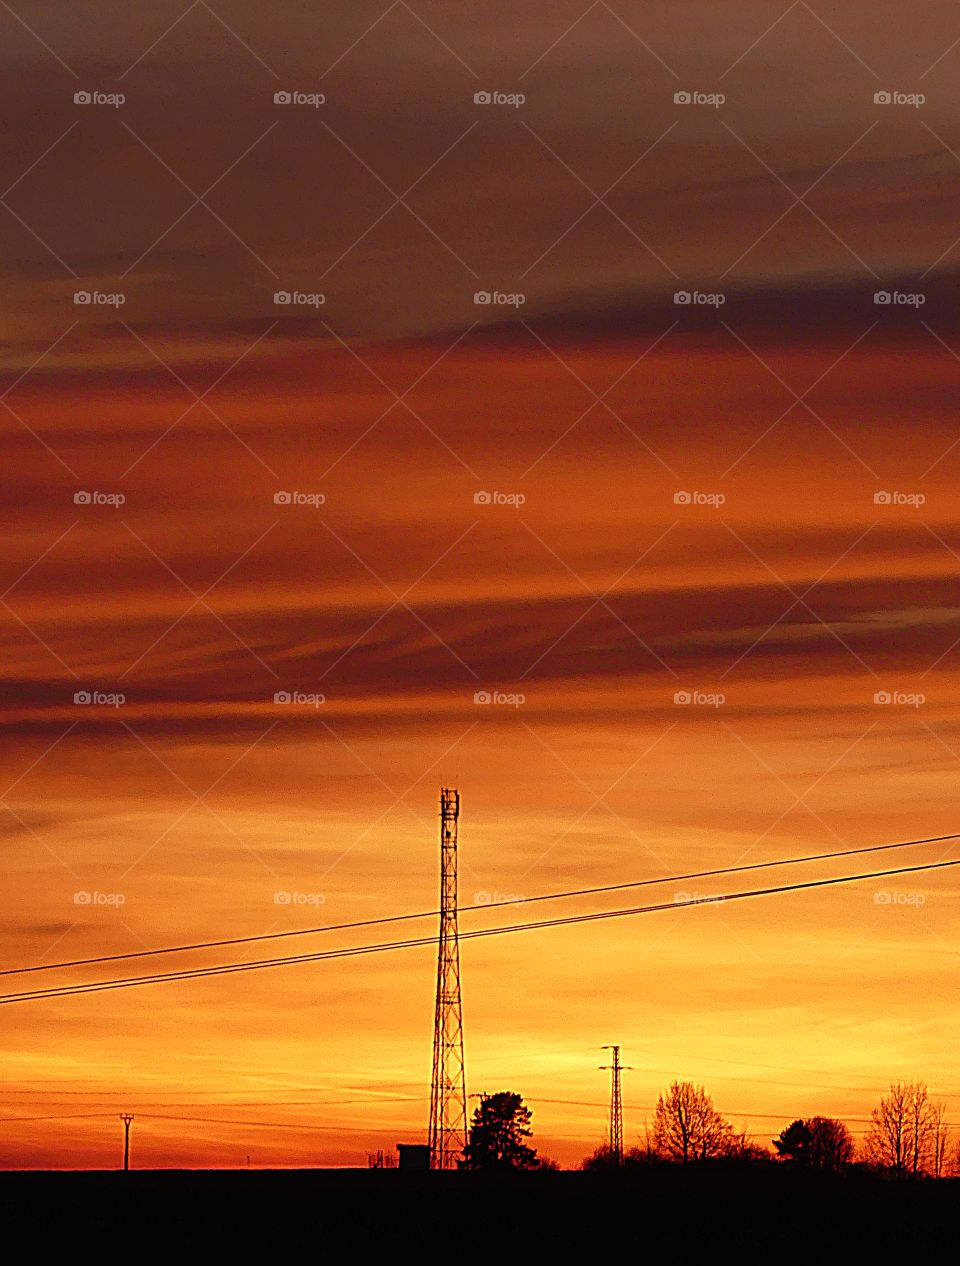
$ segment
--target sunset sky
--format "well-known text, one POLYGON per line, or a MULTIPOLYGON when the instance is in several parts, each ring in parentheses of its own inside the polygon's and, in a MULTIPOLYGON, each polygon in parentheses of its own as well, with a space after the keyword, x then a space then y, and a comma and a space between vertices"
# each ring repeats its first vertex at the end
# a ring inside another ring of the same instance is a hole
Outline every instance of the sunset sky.
MULTIPOLYGON (((903 3, 503 0, 302 3, 16 0, 0 5, 2 434, 0 827, 3 849, 0 969, 436 909, 438 788, 461 789, 460 894, 464 905, 658 877, 658 887, 463 915, 461 930, 658 901, 675 910, 463 943, 462 968, 468 1094, 516 1089, 533 1109, 536 1146, 571 1165, 605 1139, 609 1042, 623 1047, 625 1144, 636 1143, 660 1091, 676 1076, 703 1082, 731 1123, 765 1143, 796 1115, 836 1114, 859 1136, 891 1079, 924 1078, 960 1132, 957 870, 739 902, 684 905, 682 897, 960 858, 960 841, 688 884, 672 875, 960 831, 960 515, 960 273, 960 17, 954 4, 929 0, 921 24, 903 3), (522 703, 475 703, 478 690, 523 697, 522 703), (324 697, 319 704, 273 702, 277 691, 324 697), (475 303, 477 292, 521 297, 522 303, 475 303), (275 105, 275 92, 326 98, 275 105), (79 691, 125 700, 77 705, 79 691), (525 99, 476 104, 477 92, 525 99), (321 300, 277 304, 277 291, 321 300)), ((368 1152, 426 1139, 436 950, 425 948, 0 1008, 0 1168, 109 1168, 119 1163, 122 1110, 131 1112, 137 1166, 365 1165, 368 1152)), ((133 962, 3 978, 2 993, 146 970, 133 962)), ((303 953, 391 938, 390 925, 279 943, 303 953)), ((191 955, 198 966, 266 956, 257 945, 191 955)))

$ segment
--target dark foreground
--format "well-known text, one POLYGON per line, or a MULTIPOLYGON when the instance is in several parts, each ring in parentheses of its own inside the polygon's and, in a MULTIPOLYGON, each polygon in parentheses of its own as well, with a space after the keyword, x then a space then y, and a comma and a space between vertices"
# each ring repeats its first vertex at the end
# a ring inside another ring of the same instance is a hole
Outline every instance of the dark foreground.
POLYGON ((406 1246, 421 1253, 495 1262, 554 1249, 590 1260, 605 1249, 640 1255, 657 1248, 694 1261, 718 1251, 759 1250, 790 1260, 833 1261, 839 1252, 906 1251, 912 1260, 921 1249, 945 1248, 954 1256, 959 1237, 960 1181, 891 1183, 857 1175, 842 1181, 800 1180, 780 1168, 756 1170, 643 1170, 619 1175, 551 1173, 496 1177, 461 1174, 421 1174, 393 1171, 150 1171, 123 1173, 0 1173, 0 1222, 6 1232, 23 1231, 32 1251, 111 1244, 155 1252, 159 1248, 262 1251, 274 1255, 301 1248, 322 1256, 375 1249, 393 1252, 406 1246))

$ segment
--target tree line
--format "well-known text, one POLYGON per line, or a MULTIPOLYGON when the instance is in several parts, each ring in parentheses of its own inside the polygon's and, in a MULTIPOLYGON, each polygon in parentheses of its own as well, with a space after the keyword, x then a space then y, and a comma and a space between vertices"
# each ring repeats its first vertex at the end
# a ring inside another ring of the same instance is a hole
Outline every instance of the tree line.
MULTIPOLYGON (((626 1150, 620 1162, 607 1145, 599 1146, 579 1167, 588 1170, 656 1164, 689 1164, 722 1161, 782 1164, 809 1171, 841 1175, 853 1166, 901 1179, 940 1178, 960 1175, 960 1147, 951 1137, 944 1103, 931 1098, 923 1081, 893 1083, 871 1113, 871 1124, 859 1146, 844 1121, 820 1115, 792 1120, 766 1148, 754 1142, 719 1113, 705 1088, 688 1081, 675 1081, 658 1097, 653 1120, 639 1144, 626 1150)), ((532 1145, 532 1112, 516 1092, 502 1092, 482 1096, 473 1116, 461 1164, 463 1169, 557 1169, 556 1163, 540 1156, 532 1145)))

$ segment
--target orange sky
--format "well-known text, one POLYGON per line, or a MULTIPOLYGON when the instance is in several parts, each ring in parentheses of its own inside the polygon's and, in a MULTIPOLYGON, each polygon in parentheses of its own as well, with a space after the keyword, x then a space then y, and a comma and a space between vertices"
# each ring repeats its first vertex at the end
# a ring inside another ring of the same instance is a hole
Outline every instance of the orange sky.
MULTIPOLYGON (((599 11, 564 36, 581 7, 533 5, 509 50, 442 3, 419 7, 443 43, 399 8, 326 75, 318 75, 377 18, 342 5, 306 55, 302 5, 272 28, 239 1, 222 14, 245 44, 198 8, 125 75, 126 68, 179 14, 114 15, 109 57, 64 16, 33 34, 12 22, 7 62, 35 96, 32 111, 17 99, 5 156, 13 181, 74 121, 77 84, 128 87, 126 122, 200 193, 274 118, 274 87, 327 88, 334 112, 290 118, 219 190, 218 218, 195 210, 139 265, 136 260, 191 201, 114 118, 88 115, 10 194, 4 249, 0 655, 4 968, 430 909, 436 903, 438 785, 461 789, 461 901, 663 877, 652 901, 692 890, 670 874, 955 831, 960 643, 957 396, 960 344, 950 257, 920 278, 956 238, 953 158, 915 117, 881 115, 861 154, 821 184, 816 216, 795 209, 723 280, 722 274, 792 202, 782 186, 713 120, 683 116, 645 178, 621 188, 616 218, 597 208, 554 248, 550 244, 592 201, 522 121, 600 192, 674 121, 675 84, 728 85, 727 122, 800 193, 877 119, 870 100, 878 82, 909 89, 950 42, 947 5, 895 62, 862 5, 788 19, 734 70, 726 69, 777 16, 753 3, 707 42, 653 5, 643 34, 671 71, 599 11), (524 83, 531 111, 487 118, 418 190, 432 233, 399 208, 335 263, 391 201, 361 165, 330 166, 344 139, 400 194, 473 122, 476 86, 524 83), (292 314, 271 302, 277 288, 329 291, 318 314, 292 314), (471 302, 479 287, 529 293, 518 315, 471 302), (671 302, 676 288, 726 293, 725 306, 705 314, 671 302), (127 294, 119 314, 72 304, 78 288, 127 294), (921 311, 877 307, 881 289, 925 293, 921 311), (76 691, 122 692, 122 707, 74 704, 76 691), (475 704, 478 689, 524 695, 521 707, 475 704), (722 707, 676 704, 676 691, 723 694, 722 707), (325 696, 321 707, 275 704, 277 690, 325 696), (921 706, 874 703, 880 691, 924 696, 921 706), (321 505, 276 503, 278 491, 324 498, 321 505), (125 498, 122 504, 77 504, 77 492, 125 498), (201 70, 215 105, 197 113, 201 70), (498 492, 515 504, 477 504, 475 494, 498 492)), ((951 871, 465 943, 462 953, 468 1092, 517 1089, 533 1107, 537 1145, 571 1164, 604 1138, 607 1042, 623 1046, 625 1138, 635 1143, 660 1091, 675 1075, 704 1082, 732 1123, 766 1141, 797 1114, 842 1115, 857 1133, 890 1079, 924 1077, 960 1127, 955 992, 958 880, 951 871)), ((363 1164, 369 1151, 425 1137, 433 1010, 434 952, 411 951, 0 1008, 0 1167, 100 1167, 118 1162, 120 1110, 135 1112, 135 1163, 148 1166, 363 1164)), ((929 128, 960 144, 945 96, 956 58, 928 73, 929 128)), ((896 864, 886 856, 760 873, 772 883, 896 864)), ((631 903, 616 895, 556 903, 572 913, 631 903)), ((960 857, 944 845, 904 851, 903 864, 960 857)), ((511 910, 463 915, 464 929, 525 917, 511 910)), ((309 939, 303 949, 364 943, 361 931, 309 939)), ((11 990, 46 978, 5 976, 11 990)))

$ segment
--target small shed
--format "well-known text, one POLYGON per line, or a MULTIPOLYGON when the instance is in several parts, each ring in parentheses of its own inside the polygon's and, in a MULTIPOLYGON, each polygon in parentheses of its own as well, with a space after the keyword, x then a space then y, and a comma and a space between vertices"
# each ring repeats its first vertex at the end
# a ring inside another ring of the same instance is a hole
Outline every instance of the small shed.
POLYGON ((428 1145, 422 1144, 411 1144, 397 1143, 397 1149, 399 1156, 399 1169, 404 1170, 426 1171, 430 1170, 430 1149, 428 1145))

